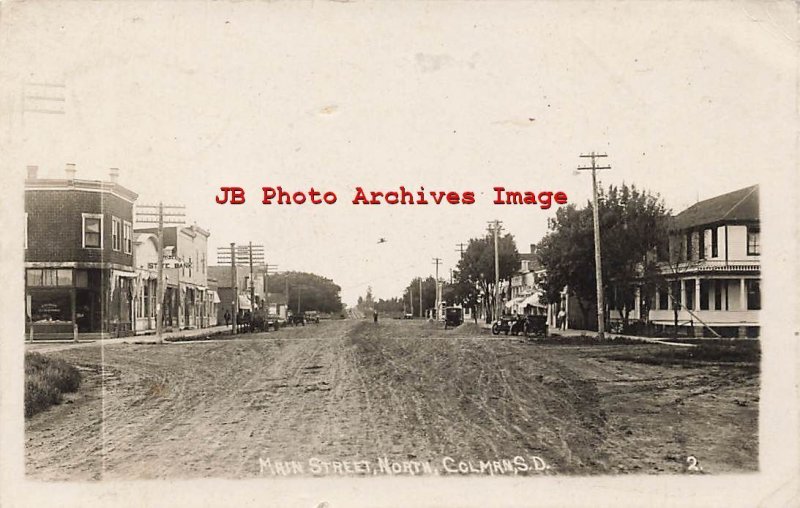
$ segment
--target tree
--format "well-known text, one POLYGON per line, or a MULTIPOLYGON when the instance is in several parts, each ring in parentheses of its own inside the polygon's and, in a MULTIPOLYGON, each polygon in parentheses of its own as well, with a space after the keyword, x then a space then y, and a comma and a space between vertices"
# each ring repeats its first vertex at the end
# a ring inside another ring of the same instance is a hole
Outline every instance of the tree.
MULTIPOLYGON (((601 190, 599 198, 599 215, 601 235, 602 267, 604 275, 606 302, 618 310, 622 322, 627 325, 630 311, 634 308, 636 286, 648 288, 648 282, 657 271, 655 252, 665 252, 670 212, 658 195, 624 184, 620 187, 612 186, 606 191, 601 190)), ((576 297, 587 322, 590 305, 596 298, 592 204, 588 203, 580 210, 574 205, 560 208, 549 222, 549 231, 537 246, 538 257, 547 272, 543 284, 548 302, 559 301, 561 291, 567 285, 576 297)))
POLYGON ((422 309, 419 308, 420 277, 416 277, 409 283, 404 291, 404 297, 411 300, 411 312, 413 316, 420 317, 424 316, 424 311, 435 306, 436 298, 436 285, 435 280, 431 275, 422 281, 422 309))
POLYGON ((294 312, 303 312, 307 310, 314 310, 322 312, 338 313, 342 311, 342 304, 340 294, 341 288, 330 279, 309 272, 285 272, 271 275, 269 280, 270 288, 280 288, 284 290, 288 287, 288 308, 294 312))
MULTIPOLYGON (((483 293, 483 301, 487 307, 487 314, 491 319, 495 305, 494 291, 495 287, 494 240, 492 236, 487 236, 483 238, 471 239, 457 266, 457 287, 456 294, 468 301, 473 305, 477 304, 478 293, 483 293), (478 290, 474 293, 470 291, 469 286, 478 290)), ((521 262, 512 234, 507 234, 498 239, 499 280, 509 279, 519 268, 521 262)))

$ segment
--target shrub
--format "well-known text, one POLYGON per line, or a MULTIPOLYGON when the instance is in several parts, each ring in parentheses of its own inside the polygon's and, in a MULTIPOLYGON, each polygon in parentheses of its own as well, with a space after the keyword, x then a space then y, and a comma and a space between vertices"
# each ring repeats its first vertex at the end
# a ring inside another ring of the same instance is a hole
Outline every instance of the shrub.
POLYGON ((79 388, 81 380, 79 371, 62 360, 48 357, 38 353, 26 353, 25 360, 25 417, 29 417, 46 409, 52 405, 60 403, 63 393, 74 392, 79 388))

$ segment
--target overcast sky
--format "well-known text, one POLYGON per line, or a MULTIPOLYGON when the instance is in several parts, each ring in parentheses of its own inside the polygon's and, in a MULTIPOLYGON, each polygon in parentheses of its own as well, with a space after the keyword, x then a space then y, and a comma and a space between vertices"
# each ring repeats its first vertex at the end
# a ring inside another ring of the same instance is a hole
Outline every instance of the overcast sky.
POLYGON ((23 3, 5 9, 0 52, 4 116, 12 120, 10 164, 21 173, 26 164, 39 164, 41 177, 62 177, 65 162, 76 163, 79 178, 106 179, 108 167, 120 167, 122 184, 140 194, 139 203, 184 204, 190 220, 211 231, 209 255, 230 242, 265 244, 268 261, 283 270, 304 270, 330 277, 342 287, 343 301, 351 303, 371 285, 377 297, 396 297, 413 276, 433 274, 433 257, 443 258, 442 275, 458 262, 457 243, 485 234, 487 220, 501 219, 523 253, 542 237, 556 208, 492 205, 494 185, 517 190, 563 190, 572 202, 582 204, 590 197, 591 175, 574 171, 581 152, 606 151, 613 170, 601 173, 602 184, 632 183, 659 193, 676 213, 697 200, 780 177, 794 167, 796 17, 791 3, 453 2, 388 4, 327 2, 257 3, 23 3), (475 205, 353 206, 354 187, 384 192, 398 188, 476 192, 475 205), (25 81, 65 84, 65 115, 20 114, 22 87, 25 81), (293 192, 313 187, 339 195, 333 206, 265 206, 260 203, 260 187, 280 185, 293 192), (234 207, 214 204, 220 186, 244 186, 248 203, 234 207))

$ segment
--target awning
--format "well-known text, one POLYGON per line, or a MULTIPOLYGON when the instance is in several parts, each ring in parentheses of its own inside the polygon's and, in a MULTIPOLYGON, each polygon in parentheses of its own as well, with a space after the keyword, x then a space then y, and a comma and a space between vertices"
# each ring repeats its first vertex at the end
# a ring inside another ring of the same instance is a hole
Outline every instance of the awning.
POLYGON ((246 310, 250 310, 251 306, 249 298, 245 296, 241 295, 240 294, 238 300, 239 306, 238 304, 239 309, 246 310))
POLYGON ((511 308, 512 306, 520 304, 524 299, 524 297, 516 297, 506 302, 505 305, 506 308, 511 308))
POLYGON ((543 305, 540 301, 539 294, 534 293, 523 300, 522 305, 525 306, 530 306, 546 308, 546 305, 543 305))
POLYGON ((215 303, 221 303, 221 300, 219 296, 217 291, 212 291, 213 295, 213 299, 212 302, 215 303))

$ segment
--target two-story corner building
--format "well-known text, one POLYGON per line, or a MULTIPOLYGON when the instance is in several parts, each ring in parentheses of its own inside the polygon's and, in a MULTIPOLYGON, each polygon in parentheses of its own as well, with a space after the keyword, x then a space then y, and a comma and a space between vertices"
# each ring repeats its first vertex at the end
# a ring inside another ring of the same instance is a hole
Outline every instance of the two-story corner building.
POLYGON ((759 335, 759 311, 761 307, 760 284, 760 249, 759 188, 755 185, 699 202, 675 216, 672 224, 669 242, 670 261, 661 263, 660 270, 666 282, 650 304, 649 320, 654 324, 666 327, 674 326, 676 309, 679 329, 694 329, 695 335, 711 335, 710 327, 722 336, 755 337, 759 335))
MULTIPOLYGON (((211 233, 195 225, 188 226, 171 226, 163 228, 165 267, 164 271, 165 285, 163 313, 163 322, 166 327, 177 329, 197 328, 210 326, 212 318, 209 302, 213 304, 213 292, 209 291, 208 285, 207 240, 211 233)), ((158 229, 137 227, 135 232, 139 235, 147 234, 156 236, 158 229)), ((153 265, 151 260, 148 265, 151 270, 153 265)), ((141 289, 143 298, 144 285, 141 289)))
POLYGON ((75 164, 67 164, 64 179, 39 179, 38 166, 29 166, 25 187, 25 283, 27 328, 37 332, 58 327, 75 329, 78 333, 108 333, 116 335, 129 334, 132 328, 132 280, 135 276, 133 261, 133 206, 138 195, 117 183, 119 171, 111 168, 109 181, 76 179, 75 164))

